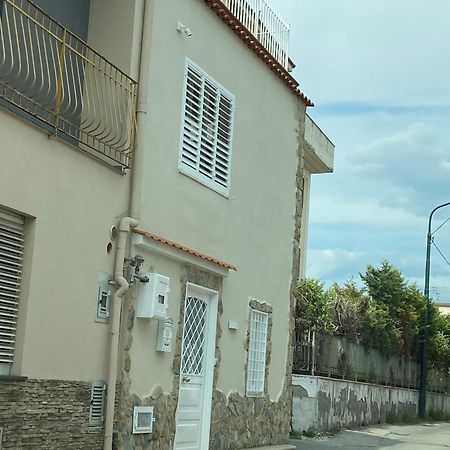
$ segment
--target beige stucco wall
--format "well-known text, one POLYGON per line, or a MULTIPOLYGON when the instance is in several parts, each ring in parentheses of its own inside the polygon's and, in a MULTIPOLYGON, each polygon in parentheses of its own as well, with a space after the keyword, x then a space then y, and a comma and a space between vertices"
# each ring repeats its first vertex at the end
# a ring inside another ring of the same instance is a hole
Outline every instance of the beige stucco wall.
MULTIPOLYGON (((156 384, 160 385, 165 392, 170 392, 172 388, 172 378, 171 373, 175 347, 175 339, 180 313, 179 309, 181 296, 181 269, 180 264, 166 257, 155 254, 139 248, 137 252, 145 257, 144 271, 160 273, 170 278, 169 307, 168 316, 174 320, 173 331, 172 352, 166 353, 156 351, 157 320, 137 318, 133 329, 133 344, 131 348, 131 368, 130 373, 133 384, 133 392, 142 398, 148 397, 156 384)), ((136 305, 139 289, 137 285, 132 288, 131 294, 132 300, 136 305)))
MULTIPOLYGON (((149 4, 153 11, 149 109, 143 146, 145 152, 141 228, 157 233, 238 266, 224 281, 221 350, 222 357, 217 387, 227 393, 233 391, 245 392, 245 375, 248 304, 250 297, 273 305, 272 353, 268 385, 270 397, 274 399, 280 394, 285 378, 288 335, 288 312, 292 257, 297 159, 298 100, 274 74, 200 0, 178 1, 152 0, 149 4), (226 198, 178 172, 182 91, 186 55, 235 95, 236 103, 230 197, 226 198), (175 31, 178 20, 190 27, 193 35, 188 37, 175 31), (229 320, 238 322, 238 331, 227 330, 229 320)), ((30 216, 24 285, 19 327, 15 372, 31 377, 85 380, 106 377, 109 325, 95 323, 98 272, 112 272, 115 252, 106 253, 109 229, 127 210, 128 176, 122 176, 63 143, 48 139, 44 132, 1 110, 0 129, 4 162, 0 169, 0 204, 30 216)), ((125 51, 139 39, 135 3, 115 0, 107 8, 104 2, 91 2, 89 42, 121 68, 136 76, 136 51, 125 51), (121 16, 121 34, 113 19, 121 16)), ((173 354, 160 354, 155 351, 156 323, 137 320, 132 350, 132 388, 141 396, 147 395, 155 384, 161 384, 166 392, 172 388, 171 370, 173 354)), ((181 264, 145 251, 146 260, 143 270, 160 272, 171 277, 171 302, 169 314, 177 323, 179 315, 181 264)), ((132 253, 143 253, 142 249, 133 249, 132 253)))
MULTIPOLYGON (((276 399, 282 389, 285 378, 288 335, 288 314, 291 273, 297 161, 297 99, 286 87, 201 0, 177 1, 154 0, 150 3, 153 9, 153 30, 150 63, 149 111, 145 134, 145 149, 141 228, 169 238, 236 265, 239 269, 224 281, 222 327, 224 331, 221 341, 222 357, 218 387, 226 393, 233 391, 245 392, 244 368, 249 296, 273 305, 272 356, 269 372, 269 395, 276 399), (236 97, 230 197, 226 198, 180 173, 178 167, 183 79, 186 56, 213 77, 236 97), (179 20, 193 31, 191 37, 178 33, 175 26, 179 20), (226 328, 229 320, 238 321, 239 329, 233 333, 226 328)), ((165 365, 166 373, 155 369, 160 360, 150 340, 153 331, 141 339, 147 341, 147 347, 140 342, 138 329, 133 344, 133 361, 138 361, 146 376, 139 378, 137 368, 132 379, 132 390, 140 394, 149 394, 154 383, 162 383, 165 390, 171 390, 169 364, 165 365)), ((177 284, 179 269, 176 264, 162 263, 158 257, 151 257, 145 264, 163 268, 177 284)), ((172 302, 171 313, 177 321, 179 305, 172 302)), ((177 292, 176 284, 172 292, 177 292)))
POLYGON ((301 250, 300 257, 300 278, 304 278, 306 275, 307 253, 308 232, 309 212, 310 199, 311 181, 311 174, 306 168, 304 172, 303 197, 303 203, 301 223, 302 234, 301 235, 300 246, 301 250))
POLYGON ((138 75, 139 51, 139 44, 141 37, 139 28, 142 20, 142 8, 143 2, 134 0, 95 0, 90 2, 89 24, 88 31, 88 44, 103 56, 128 75, 137 81, 138 75))
POLYGON ((49 138, 45 132, 3 110, 0 110, 0 126, 2 163, 0 167, 0 204, 29 217, 22 293, 14 373, 34 378, 81 380, 105 378, 109 330, 109 325, 95 322, 96 314, 97 279, 99 272, 113 273, 114 250, 108 255, 106 251, 110 226, 117 223, 117 218, 127 211, 128 177, 121 175, 66 144, 49 138))

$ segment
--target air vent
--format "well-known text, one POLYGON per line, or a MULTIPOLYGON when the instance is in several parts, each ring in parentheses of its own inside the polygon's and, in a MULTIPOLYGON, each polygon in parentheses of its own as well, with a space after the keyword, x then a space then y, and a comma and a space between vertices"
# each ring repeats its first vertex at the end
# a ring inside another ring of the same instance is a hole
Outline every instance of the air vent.
POLYGON ((137 434, 152 433, 154 419, 153 414, 153 407, 149 406, 135 406, 133 412, 133 434, 137 434))
POLYGON ((102 425, 104 421, 104 414, 106 394, 106 382, 102 380, 94 380, 92 383, 91 396, 89 418, 89 425, 94 426, 102 425))

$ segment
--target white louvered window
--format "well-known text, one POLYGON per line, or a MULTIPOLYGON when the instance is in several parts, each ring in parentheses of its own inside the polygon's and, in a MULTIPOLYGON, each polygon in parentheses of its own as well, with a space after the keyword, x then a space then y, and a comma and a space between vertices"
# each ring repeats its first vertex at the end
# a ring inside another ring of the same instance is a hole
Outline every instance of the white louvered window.
POLYGON ((230 171, 233 127, 234 105, 234 96, 227 91, 199 67, 187 59, 185 74, 185 82, 179 167, 180 171, 194 178, 198 181, 226 196, 229 192, 230 182, 230 171))
POLYGON ((89 416, 89 426, 95 426, 102 425, 104 421, 105 417, 105 411, 106 389, 106 382, 102 380, 93 380, 91 388, 91 396, 89 416))
POLYGON ((23 258, 24 236, 24 218, 18 215, 0 209, 0 375, 9 375, 14 357, 16 333, 18 314, 21 280, 23 258))
POLYGON ((266 362, 267 339, 268 327, 268 314, 251 309, 249 323, 249 343, 248 352, 247 373, 246 394, 252 396, 262 395, 264 393, 266 362))

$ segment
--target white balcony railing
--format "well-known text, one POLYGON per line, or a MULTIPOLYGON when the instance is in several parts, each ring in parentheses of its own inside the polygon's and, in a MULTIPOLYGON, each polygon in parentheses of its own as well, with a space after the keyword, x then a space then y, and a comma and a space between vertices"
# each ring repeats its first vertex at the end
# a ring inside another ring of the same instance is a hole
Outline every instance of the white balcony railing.
POLYGON ((258 40, 275 59, 286 69, 288 68, 289 26, 269 4, 267 0, 221 0, 227 7, 239 20, 258 40))

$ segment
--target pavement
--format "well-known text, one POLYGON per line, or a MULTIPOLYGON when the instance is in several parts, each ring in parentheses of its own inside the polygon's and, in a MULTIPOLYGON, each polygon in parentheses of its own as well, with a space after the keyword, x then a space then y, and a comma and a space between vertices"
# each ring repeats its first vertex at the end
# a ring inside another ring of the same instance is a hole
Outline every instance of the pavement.
POLYGON ((351 450, 363 450, 367 449, 380 450, 384 449, 391 450, 433 450, 450 449, 450 423, 434 422, 436 423, 425 423, 414 425, 385 425, 366 427, 355 430, 346 430, 332 437, 314 438, 304 438, 300 440, 291 440, 290 442, 298 450, 329 450, 332 448, 351 450))

